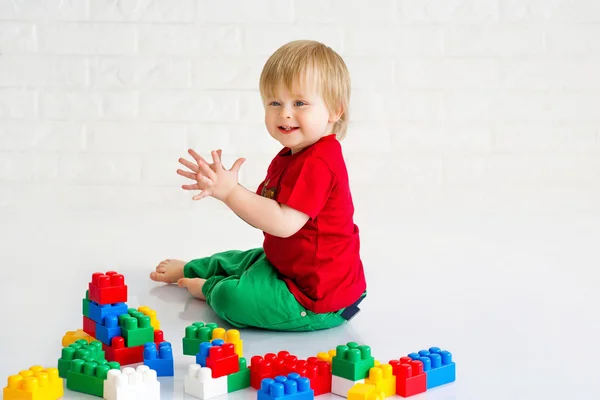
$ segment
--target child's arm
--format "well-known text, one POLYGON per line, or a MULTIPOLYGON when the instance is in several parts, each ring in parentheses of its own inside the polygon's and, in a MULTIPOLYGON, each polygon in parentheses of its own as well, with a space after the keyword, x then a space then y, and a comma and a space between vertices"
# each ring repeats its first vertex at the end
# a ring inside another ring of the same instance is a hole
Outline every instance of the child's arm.
POLYGON ((281 204, 274 200, 259 195, 246 189, 238 183, 238 171, 245 160, 240 158, 236 161, 231 169, 227 171, 221 164, 221 150, 212 152, 213 163, 209 164, 199 155, 191 149, 189 152, 197 162, 198 166, 180 158, 180 162, 190 168, 194 173, 178 170, 178 174, 197 181, 192 185, 182 185, 185 190, 202 190, 199 194, 193 196, 194 201, 209 196, 214 197, 222 201, 243 220, 254 227, 272 235, 280 237, 288 237, 296 233, 307 221, 309 216, 301 212, 281 204))

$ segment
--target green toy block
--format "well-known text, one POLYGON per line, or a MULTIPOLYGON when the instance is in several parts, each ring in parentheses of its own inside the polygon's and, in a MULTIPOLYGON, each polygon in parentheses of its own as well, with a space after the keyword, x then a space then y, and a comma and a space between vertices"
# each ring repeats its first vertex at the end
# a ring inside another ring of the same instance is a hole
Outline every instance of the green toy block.
POLYGON ((82 298, 82 312, 84 316, 89 318, 89 306, 90 302, 89 297, 89 291, 90 290, 86 291, 86 296, 83 300, 82 298))
POLYGON ((93 341, 89 343, 85 340, 81 339, 62 349, 61 358, 58 359, 58 365, 59 375, 61 378, 65 378, 73 360, 78 359, 91 362, 98 362, 105 361, 105 353, 102 349, 102 343, 99 341, 93 341))
POLYGON ((354 381, 367 378, 369 375, 370 368, 374 367, 374 357, 371 356, 371 347, 364 345, 359 346, 356 342, 348 342, 347 345, 341 345, 336 347, 336 354, 332 359, 332 374, 339 377, 354 381))
POLYGON ((110 362, 98 363, 91 361, 85 361, 81 359, 77 359, 72 361, 70 368, 67 374, 66 387, 70 390, 84 393, 100 397, 104 397, 104 382, 107 378, 108 371, 112 369, 120 369, 120 364, 117 362, 110 362))
POLYGON ((247 366, 247 362, 245 358, 241 357, 239 359, 239 370, 238 372, 227 375, 227 379, 228 393, 229 393, 250 387, 250 370, 247 366))
POLYGON ((133 308, 129 308, 128 314, 119 315, 119 324, 122 329, 122 335, 124 339, 126 347, 135 347, 144 345, 146 343, 154 341, 154 329, 150 323, 150 317, 145 315, 133 308))
POLYGON ((203 342, 210 342, 212 339, 212 334, 214 329, 218 328, 217 324, 212 322, 208 323, 200 322, 195 322, 191 325, 186 327, 185 332, 185 336, 182 340, 183 344, 183 354, 186 355, 195 356, 199 352, 200 344, 203 342))

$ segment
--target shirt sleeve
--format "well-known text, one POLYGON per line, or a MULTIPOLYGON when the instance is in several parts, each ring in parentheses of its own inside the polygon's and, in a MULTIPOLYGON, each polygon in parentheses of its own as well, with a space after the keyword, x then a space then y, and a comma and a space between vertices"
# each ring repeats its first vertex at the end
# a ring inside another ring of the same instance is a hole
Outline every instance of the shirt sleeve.
POLYGON ((308 159, 298 168, 296 168, 292 171, 287 171, 280 185, 277 201, 290 207, 306 214, 313 219, 318 215, 325 205, 335 185, 336 178, 323 159, 319 158, 308 159))

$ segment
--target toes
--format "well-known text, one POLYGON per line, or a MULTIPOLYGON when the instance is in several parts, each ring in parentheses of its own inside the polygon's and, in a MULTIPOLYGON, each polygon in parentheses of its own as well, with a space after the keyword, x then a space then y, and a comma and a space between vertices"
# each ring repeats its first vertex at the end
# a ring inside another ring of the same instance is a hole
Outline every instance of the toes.
POLYGON ((156 272, 161 273, 167 272, 166 271, 166 267, 161 265, 160 265, 156 268, 156 272))
POLYGON ((189 282, 189 278, 181 278, 177 281, 177 285, 181 288, 187 288, 188 282, 189 282))
POLYGON ((158 274, 155 272, 151 272, 150 275, 150 279, 154 281, 158 281, 158 274))

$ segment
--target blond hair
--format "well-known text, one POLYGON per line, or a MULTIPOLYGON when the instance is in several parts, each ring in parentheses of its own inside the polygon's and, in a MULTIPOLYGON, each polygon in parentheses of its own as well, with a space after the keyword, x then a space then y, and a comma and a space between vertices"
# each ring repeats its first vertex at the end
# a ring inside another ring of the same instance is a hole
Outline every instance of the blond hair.
POLYGON ((330 113, 336 115, 341 111, 340 119, 334 123, 333 132, 340 141, 345 137, 348 125, 350 93, 350 77, 346 65, 341 57, 329 47, 317 41, 305 40, 297 40, 288 43, 276 50, 269 58, 263 68, 259 83, 260 93, 264 103, 266 97, 274 97, 279 88, 284 87, 292 93, 296 85, 303 85, 302 81, 311 73, 330 113))

